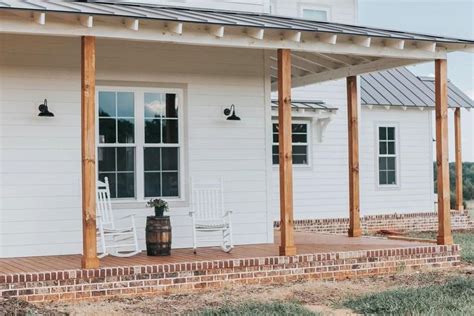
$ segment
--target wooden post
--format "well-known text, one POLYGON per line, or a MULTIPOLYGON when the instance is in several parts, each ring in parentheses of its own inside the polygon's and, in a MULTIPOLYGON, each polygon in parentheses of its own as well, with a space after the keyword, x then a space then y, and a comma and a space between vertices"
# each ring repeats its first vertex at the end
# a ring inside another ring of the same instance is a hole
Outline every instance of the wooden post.
POLYGON ((83 231, 83 246, 82 269, 91 269, 99 267, 99 261, 97 257, 96 230, 96 194, 95 139, 95 37, 89 36, 83 36, 81 39, 81 144, 82 166, 82 209, 83 231))
POLYGON ((348 123, 348 145, 349 167, 349 204, 350 220, 348 233, 349 237, 358 237, 362 235, 360 219, 359 167, 359 148, 358 125, 358 106, 357 83, 357 76, 347 77, 347 101, 348 123))
POLYGON ((436 146, 437 168, 438 213, 438 233, 437 240, 438 244, 443 245, 453 244, 453 240, 451 232, 450 201, 449 172, 448 145, 448 110, 447 69, 447 60, 441 59, 435 60, 435 99, 436 121, 436 146))
POLYGON ((459 211, 463 211, 464 207, 463 206, 463 189, 462 158, 462 146, 461 123, 461 108, 459 107, 455 109, 454 117, 455 129, 455 162, 456 168, 455 172, 456 176, 456 209, 459 211))
POLYGON ((278 95, 279 105, 278 109, 279 121, 279 164, 280 186, 280 205, 281 227, 281 236, 280 255, 285 256, 291 256, 296 254, 296 248, 294 244, 293 209, 293 190, 292 167, 292 129, 291 106, 291 51, 288 49, 278 49, 278 95))

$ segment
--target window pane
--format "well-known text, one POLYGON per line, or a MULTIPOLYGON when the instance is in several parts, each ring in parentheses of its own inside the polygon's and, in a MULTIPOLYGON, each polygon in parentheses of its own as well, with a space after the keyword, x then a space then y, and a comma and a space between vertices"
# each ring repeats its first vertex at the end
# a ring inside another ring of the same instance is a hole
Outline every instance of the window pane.
POLYGON ((144 148, 144 165, 145 171, 157 171, 161 170, 160 148, 144 148))
POLYGON ((134 93, 128 92, 118 92, 117 95, 117 116, 120 117, 134 117, 134 93))
POLYGON ((388 132, 388 140, 395 140, 395 128, 393 127, 389 127, 387 128, 388 132))
POLYGON ((385 157, 379 157, 379 170, 386 170, 387 168, 387 158, 385 157))
POLYGON ((304 146, 292 146, 293 154, 302 154, 306 155, 307 153, 307 147, 306 145, 304 146))
POLYGON ((303 18, 318 21, 327 21, 328 19, 327 15, 327 11, 323 10, 307 9, 303 9, 303 18))
POLYGON ((117 171, 131 171, 133 172, 135 168, 135 149, 131 147, 120 147, 116 149, 117 151, 117 171))
POLYGON ((162 123, 163 143, 178 143, 178 138, 179 140, 178 133, 178 121, 175 119, 164 119, 163 118, 162 123))
POLYGON ((293 160, 293 164, 308 164, 307 160, 307 156, 305 155, 294 155, 292 156, 293 160))
POLYGON ((134 143, 134 119, 118 119, 118 143, 134 143))
POLYGON ((273 145, 272 148, 272 153, 275 154, 279 154, 279 146, 277 145, 273 145))
POLYGON ((272 155, 272 160, 273 164, 279 164, 279 155, 274 155, 276 154, 272 155))
POLYGON ((175 197, 179 195, 178 190, 178 172, 163 172, 162 175, 162 196, 167 197, 171 196, 175 196, 175 197))
POLYGON ((387 154, 387 143, 383 141, 381 143, 380 141, 379 148, 379 153, 382 154, 387 154))
POLYGON ((273 133, 278 133, 279 129, 278 128, 278 124, 273 123, 272 125, 273 131, 273 133))
POLYGON ((396 170, 396 158, 394 157, 390 157, 386 158, 387 160, 387 168, 385 169, 390 170, 396 170))
POLYGON ((162 148, 162 159, 163 163, 162 166, 162 170, 166 170, 177 171, 178 169, 178 161, 179 163, 178 156, 178 148, 162 148))
POLYGON ((294 134, 293 133, 292 138, 293 143, 306 143, 307 141, 307 135, 305 134, 294 134))
POLYGON ((115 171, 115 148, 98 148, 98 168, 99 172, 110 171, 115 171))
POLYGON ((116 117, 116 103, 115 99, 116 95, 115 92, 99 92, 99 117, 116 117))
POLYGON ((99 143, 115 143, 116 141, 116 120, 114 119, 99 119, 99 143))
POLYGON ((387 184, 387 175, 386 171, 380 171, 379 174, 379 184, 382 185, 387 184))
POLYGON ((395 185, 396 183, 396 172, 394 171, 388 171, 387 174, 387 184, 395 185))
POLYGON ((148 118, 155 118, 160 117, 163 115, 165 106, 165 95, 161 93, 146 93, 144 94, 145 104, 145 117, 148 118))
POLYGON ((394 155, 395 153, 395 142, 388 142, 388 154, 394 155))
POLYGON ((273 141, 274 143, 278 143, 279 141, 279 134, 275 133, 277 134, 273 134, 273 141))
POLYGON ((120 198, 128 198, 133 197, 135 196, 134 189, 134 173, 130 173, 128 172, 126 173, 118 173, 117 176, 117 197, 120 198))
POLYGON ((305 124, 292 124, 292 133, 307 133, 307 125, 305 124))
POLYGON ((379 139, 382 140, 386 140, 387 138, 386 128, 384 127, 379 127, 379 139))
POLYGON ((166 94, 166 101, 165 116, 169 118, 178 118, 178 108, 177 95, 175 94, 166 94))
POLYGON ((157 197, 161 196, 160 174, 159 172, 158 172, 146 172, 145 175, 145 197, 157 197))
POLYGON ((115 198, 117 197, 116 192, 116 174, 114 173, 99 173, 98 177, 100 181, 105 182, 105 178, 107 177, 109 182, 110 192, 110 198, 115 198))
POLYGON ((160 119, 146 119, 145 122, 145 143, 153 143, 158 144, 156 143, 161 143, 161 126, 160 119))

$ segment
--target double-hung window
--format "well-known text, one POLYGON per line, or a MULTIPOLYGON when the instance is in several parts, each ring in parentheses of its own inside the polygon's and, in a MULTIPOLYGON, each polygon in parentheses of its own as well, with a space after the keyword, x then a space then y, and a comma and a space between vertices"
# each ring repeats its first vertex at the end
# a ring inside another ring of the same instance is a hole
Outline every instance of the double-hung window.
POLYGON ((180 112, 181 92, 177 90, 168 90, 129 88, 99 88, 98 93, 98 178, 103 181, 106 176, 110 182, 111 198, 120 198, 141 200, 154 197, 180 197, 181 181, 181 131, 180 112))
POLYGON ((378 182, 380 186, 395 186, 398 184, 397 173, 397 135, 395 126, 378 126, 378 182))
MULTIPOLYGON (((309 165, 309 150, 308 146, 309 142, 309 123, 305 122, 292 123, 292 159, 294 165, 309 165)), ((273 123, 272 131, 273 133, 272 160, 274 165, 279 165, 279 127, 278 123, 273 123)))

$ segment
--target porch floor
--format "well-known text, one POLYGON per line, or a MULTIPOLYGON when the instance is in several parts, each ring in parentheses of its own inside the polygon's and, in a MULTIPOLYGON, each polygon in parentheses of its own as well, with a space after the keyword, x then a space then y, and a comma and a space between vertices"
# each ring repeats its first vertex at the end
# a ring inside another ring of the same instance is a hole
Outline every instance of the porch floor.
MULTIPOLYGON (((178 263, 215 260, 230 259, 239 259, 274 256, 279 254, 279 232, 275 231, 275 244, 260 244, 236 246, 231 253, 225 253, 218 247, 211 247, 199 248, 197 255, 193 254, 192 249, 173 249, 171 256, 163 257, 148 257, 145 252, 129 258, 106 257, 100 260, 100 267, 116 267, 178 263)), ((316 233, 295 232, 295 241, 298 254, 336 253, 340 252, 364 250, 387 249, 422 246, 431 245, 424 243, 394 240, 390 240, 382 238, 368 237, 350 238, 346 236, 316 233)), ((60 256, 48 256, 13 258, 0 259, 0 274, 6 274, 40 272, 75 269, 80 269, 81 255, 64 255, 60 256)))

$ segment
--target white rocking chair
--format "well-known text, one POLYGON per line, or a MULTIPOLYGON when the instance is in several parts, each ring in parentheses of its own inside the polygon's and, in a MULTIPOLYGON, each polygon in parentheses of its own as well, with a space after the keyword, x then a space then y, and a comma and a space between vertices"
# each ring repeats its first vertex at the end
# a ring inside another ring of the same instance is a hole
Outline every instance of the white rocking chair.
POLYGON ((117 228, 114 220, 110 197, 110 192, 108 179, 106 176, 105 182, 97 181, 97 232, 102 252, 98 257, 102 258, 108 255, 120 257, 129 257, 139 253, 140 252, 138 244, 134 215, 128 215, 118 219, 121 220, 128 218, 130 219, 130 226, 128 226, 117 228))
POLYGON ((232 234, 231 211, 225 211, 223 193, 223 182, 221 178, 220 181, 216 183, 201 183, 199 184, 192 182, 192 208, 189 214, 192 218, 193 240, 193 248, 195 255, 197 250, 197 233, 200 232, 204 233, 215 232, 222 232, 222 242, 221 247, 224 252, 229 252, 234 248, 232 234))

